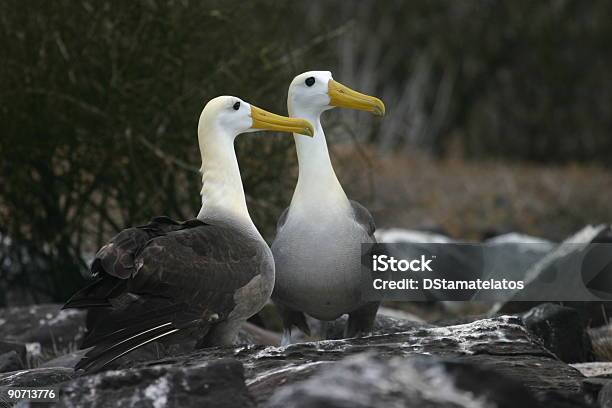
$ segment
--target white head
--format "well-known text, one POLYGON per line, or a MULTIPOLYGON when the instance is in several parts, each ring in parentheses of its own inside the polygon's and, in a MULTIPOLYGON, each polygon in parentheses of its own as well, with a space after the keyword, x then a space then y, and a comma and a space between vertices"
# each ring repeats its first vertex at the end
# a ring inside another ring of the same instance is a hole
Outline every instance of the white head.
POLYGON ((314 132, 312 125, 308 121, 297 118, 290 118, 271 113, 250 104, 236 97, 230 96, 219 96, 209 101, 204 108, 200 116, 198 127, 198 135, 201 143, 205 137, 221 137, 233 140, 238 134, 262 130, 268 130, 301 134, 312 136, 314 132))
POLYGON ((311 136, 315 134, 313 127, 307 120, 276 115, 256 107, 236 97, 228 96, 221 96, 208 101, 201 114, 198 126, 198 137, 202 160, 202 207, 197 217, 203 220, 228 219, 241 220, 254 229, 248 213, 239 167, 236 158, 234 147, 234 140, 236 136, 242 133, 260 130, 271 130, 292 133, 298 133, 311 136))
POLYGON ((290 116, 294 116, 304 115, 310 117, 319 115, 324 111, 336 107, 342 107, 368 111, 378 116, 383 116, 385 113, 385 107, 382 101, 377 98, 357 92, 341 84, 333 79, 331 72, 327 71, 309 71, 296 76, 290 84, 288 92, 288 108, 290 116))

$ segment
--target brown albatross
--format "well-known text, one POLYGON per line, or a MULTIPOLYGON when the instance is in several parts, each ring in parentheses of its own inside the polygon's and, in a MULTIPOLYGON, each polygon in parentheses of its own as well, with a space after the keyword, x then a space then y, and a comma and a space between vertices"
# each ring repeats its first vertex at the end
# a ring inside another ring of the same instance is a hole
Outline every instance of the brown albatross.
POLYGON ((75 294, 64 307, 108 310, 83 340, 82 348, 92 347, 75 367, 89 372, 101 369, 120 357, 151 342, 184 337, 198 339, 200 345, 219 345, 232 344, 239 328, 244 321, 259 311, 270 297, 274 282, 274 263, 270 249, 252 222, 247 209, 243 187, 234 148, 234 139, 238 134, 258 130, 271 130, 313 135, 313 128, 307 121, 272 114, 231 96, 221 96, 210 101, 203 110, 198 124, 198 137, 202 160, 202 206, 197 218, 179 223, 167 217, 153 218, 147 225, 123 230, 98 251, 91 268, 95 281, 75 294))

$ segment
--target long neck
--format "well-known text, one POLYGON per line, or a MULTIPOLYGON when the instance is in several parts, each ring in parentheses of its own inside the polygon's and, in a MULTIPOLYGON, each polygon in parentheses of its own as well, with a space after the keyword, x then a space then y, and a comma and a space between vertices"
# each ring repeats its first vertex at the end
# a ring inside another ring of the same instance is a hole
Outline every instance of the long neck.
POLYGON ((295 207, 301 203, 325 204, 334 203, 339 206, 348 205, 348 199, 334 171, 331 161, 324 132, 320 120, 320 112, 313 113, 296 110, 289 108, 290 116, 303 118, 310 121, 315 126, 315 132, 312 138, 297 134, 294 135, 298 158, 299 172, 298 180, 292 201, 291 206, 295 207))
POLYGON ((234 148, 233 137, 221 134, 223 129, 205 129, 200 130, 199 140, 202 162, 202 187, 201 192, 202 206, 197 218, 204 221, 225 220, 232 220, 249 225, 253 225, 247 209, 246 201, 239 168, 234 148))

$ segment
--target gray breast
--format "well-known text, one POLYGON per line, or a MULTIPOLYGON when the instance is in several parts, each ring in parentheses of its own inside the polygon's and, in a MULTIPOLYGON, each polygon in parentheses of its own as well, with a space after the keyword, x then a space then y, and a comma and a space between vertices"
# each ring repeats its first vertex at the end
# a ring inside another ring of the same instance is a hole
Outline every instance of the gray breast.
POLYGON ((273 298, 289 307, 306 313, 321 320, 331 320, 356 309, 362 305, 360 284, 361 280, 361 243, 374 242, 367 226, 357 220, 351 212, 320 214, 307 220, 289 215, 285 223, 280 227, 272 247, 276 265, 276 280, 273 298))
POLYGON ((274 287, 275 277, 275 266, 273 256, 268 245, 264 243, 260 250, 259 261, 257 266, 258 274, 251 279, 247 284, 236 291, 234 295, 235 307, 228 317, 231 320, 246 320, 262 309, 271 296, 274 287))

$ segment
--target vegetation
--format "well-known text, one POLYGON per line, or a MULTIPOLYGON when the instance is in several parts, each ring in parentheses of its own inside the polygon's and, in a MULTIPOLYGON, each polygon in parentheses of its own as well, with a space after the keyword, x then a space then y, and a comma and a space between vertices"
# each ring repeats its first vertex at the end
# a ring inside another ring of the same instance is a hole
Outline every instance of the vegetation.
MULTIPOLYGON (((291 9, 281 3, 261 2, 256 4, 215 2, 205 5, 195 2, 64 2, 31 3, 27 8, 17 1, 0 5, 2 38, 1 105, 0 235, 11 238, 3 247, 1 284, 6 287, 28 287, 36 298, 63 301, 82 283, 80 271, 86 270, 87 257, 120 229, 147 221, 152 215, 165 214, 187 220, 197 214, 200 204, 200 160, 196 132, 198 116, 207 100, 221 94, 237 94, 263 107, 281 112, 285 111, 279 93, 295 72, 286 36, 278 36, 278 30, 289 33, 291 9)), ((290 137, 277 138, 247 137, 238 140, 239 155, 253 216, 261 225, 279 212, 291 189, 279 186, 277 176, 285 171, 292 141, 290 137), (275 189, 285 194, 268 194, 275 189)))
POLYGON ((589 224, 610 223, 612 216, 609 191, 612 187, 612 173, 601 166, 579 164, 567 165, 539 165, 490 160, 477 162, 455 157, 436 159, 413 152, 390 154, 379 157, 372 146, 360 146, 365 160, 356 160, 353 150, 339 146, 334 149, 335 169, 349 195, 368 207, 380 228, 399 227, 438 231, 457 239, 477 241, 508 232, 519 232, 560 242, 589 224), (363 171, 367 167, 371 177, 363 177, 363 171))
MULTIPOLYGON (((94 1, 19 2, 15 0, 0 3, 0 216, 0 303, 20 301, 65 300, 80 284, 89 258, 104 241, 126 226, 142 223, 153 215, 164 214, 183 219, 194 216, 199 207, 200 161, 196 136, 197 117, 208 98, 233 93, 272 111, 285 112, 285 87, 294 75, 308 69, 329 69, 346 85, 381 96, 390 110, 384 121, 349 112, 330 116, 330 140, 341 141, 348 135, 373 147, 379 157, 415 147, 442 158, 450 153, 476 158, 493 156, 539 162, 597 162, 607 167, 612 150, 610 53, 606 49, 612 34, 606 19, 612 6, 608 1, 454 1, 320 2, 144 0, 136 2, 94 1)), ((294 180, 295 157, 290 136, 239 138, 238 152, 252 217, 267 238, 272 236, 276 217, 288 202, 294 180)))

